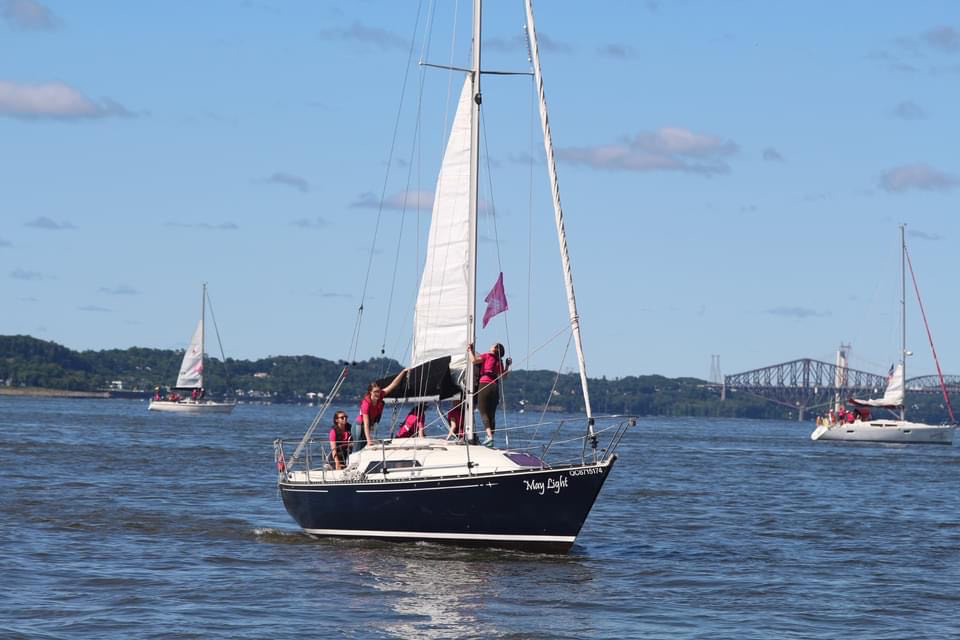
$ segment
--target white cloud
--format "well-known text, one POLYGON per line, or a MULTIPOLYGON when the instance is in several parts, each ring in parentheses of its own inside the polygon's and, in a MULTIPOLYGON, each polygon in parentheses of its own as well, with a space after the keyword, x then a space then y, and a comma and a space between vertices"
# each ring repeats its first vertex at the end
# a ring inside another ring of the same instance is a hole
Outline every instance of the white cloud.
POLYGON ((830 312, 820 312, 814 309, 799 307, 776 307, 765 310, 767 314, 802 319, 810 317, 822 317, 829 316, 830 312))
POLYGON ((138 295, 139 291, 128 285, 124 284, 121 284, 116 287, 111 288, 109 287, 100 287, 99 292, 111 295, 138 295))
POLYGON ((67 221, 59 222, 45 216, 41 216, 33 220, 26 222, 25 226, 41 229, 50 230, 56 230, 73 229, 75 228, 73 224, 67 221))
POLYGON ((60 22, 58 18, 44 5, 34 0, 0 0, 0 13, 8 24, 16 28, 28 30, 49 30, 57 28, 60 22))
POLYGON ((46 277, 40 272, 31 271, 17 268, 9 274, 11 278, 22 280, 41 280, 46 277))
POLYGON ((321 290, 313 292, 312 294, 322 298, 333 299, 352 299, 354 296, 348 293, 333 292, 321 290))
POLYGON ((931 191, 947 191, 960 185, 960 178, 943 172, 924 164, 916 164, 912 165, 905 165, 888 170, 880 177, 880 187, 889 192, 902 192, 912 189, 931 191))
POLYGON ((0 116, 5 116, 26 119, 92 119, 110 117, 129 117, 133 115, 122 106, 108 99, 96 103, 72 87, 61 83, 55 83, 31 85, 24 85, 0 81, 0 116))
MULTIPOLYGON (((507 38, 501 37, 492 37, 484 39, 484 48, 488 51, 509 52, 526 51, 528 47, 526 38, 521 33, 507 38)), ((574 49, 570 44, 554 40, 547 34, 538 30, 537 33, 537 39, 539 50, 566 54, 573 53, 574 49)))
POLYGON ((940 51, 949 53, 960 52, 960 32, 953 28, 948 26, 939 26, 931 29, 924 33, 922 37, 925 42, 931 47, 940 51))
POLYGON ((908 229, 907 234, 912 237, 930 241, 938 241, 944 238, 939 234, 934 233, 930 233, 915 229, 908 229))
POLYGON ((396 49, 405 50, 409 48, 409 43, 398 35, 382 29, 363 25, 356 21, 349 27, 320 30, 321 39, 352 41, 367 45, 372 45, 380 49, 396 49))
MULTIPOLYGON (((385 209, 405 210, 432 209, 434 195, 432 191, 412 190, 394 193, 386 198, 381 205, 385 209)), ((368 192, 363 194, 354 202, 349 205, 353 208, 370 208, 377 209, 381 206, 380 202, 373 193, 368 192)))
POLYGON ((294 188, 304 193, 310 192, 310 183, 304 178, 291 174, 280 172, 276 172, 264 181, 269 184, 277 184, 294 188))
POLYGON ((725 159, 739 152, 739 146, 731 141, 708 135, 698 134, 682 128, 667 127, 651 132, 643 132, 616 144, 558 150, 558 157, 568 162, 585 165, 597 169, 635 171, 675 171, 711 175, 729 172, 729 166, 725 159))
POLYGON ((230 231, 236 230, 239 228, 237 224, 229 221, 217 224, 203 223, 193 223, 167 222, 165 226, 202 229, 207 230, 230 231))
POLYGON ((302 218, 292 221, 290 225, 306 229, 319 229, 327 226, 328 222, 320 216, 318 216, 312 219, 306 218, 302 218))
POLYGON ((901 101, 894 109, 893 114, 895 117, 907 120, 918 120, 926 118, 926 114, 922 107, 911 101, 901 101))
POLYGON ((639 56, 637 49, 629 45, 615 43, 612 43, 601 46, 598 50, 599 55, 612 58, 621 59, 637 59, 639 56))
POLYGON ((769 162, 783 162, 784 159, 780 152, 773 148, 765 148, 762 155, 764 161, 769 162))

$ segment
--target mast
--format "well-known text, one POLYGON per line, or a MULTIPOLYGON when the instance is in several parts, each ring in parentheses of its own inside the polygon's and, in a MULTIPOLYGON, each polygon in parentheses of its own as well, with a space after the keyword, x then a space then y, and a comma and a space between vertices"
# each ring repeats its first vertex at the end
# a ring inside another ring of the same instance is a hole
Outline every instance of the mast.
POLYGON ((573 334, 577 355, 583 395, 590 433, 593 434, 593 419, 579 321, 564 225, 562 208, 560 200, 556 167, 539 59, 537 39, 534 23, 531 0, 525 0, 528 35, 536 88, 539 100, 539 111, 544 137, 544 143, 559 243, 565 284, 567 296, 571 330, 573 334))
MULTIPOLYGON (((476 329, 475 325, 476 305, 477 229, 479 146, 479 112, 481 101, 480 79, 481 75, 481 0, 473 0, 471 78, 473 98, 471 108, 470 178, 469 197, 469 252, 467 264, 468 272, 468 307, 467 311, 468 333, 468 343, 476 350, 476 329)), ((466 362, 466 405, 464 415, 464 436, 469 443, 474 439, 474 409, 475 401, 473 393, 475 384, 473 362, 466 362)))
POLYGON ((905 421, 905 409, 906 373, 905 366, 907 350, 906 349, 906 327, 905 280, 906 264, 905 225, 901 223, 900 228, 901 254, 901 271, 900 294, 901 316, 901 348, 900 361, 903 378, 904 392, 904 397, 901 403, 900 416, 901 421, 905 421))
POLYGON ((205 349, 205 311, 206 291, 207 283, 204 282, 202 286, 201 322, 200 323, 201 329, 200 354, 201 372, 200 370, 199 384, 200 388, 203 388, 203 365, 205 349))

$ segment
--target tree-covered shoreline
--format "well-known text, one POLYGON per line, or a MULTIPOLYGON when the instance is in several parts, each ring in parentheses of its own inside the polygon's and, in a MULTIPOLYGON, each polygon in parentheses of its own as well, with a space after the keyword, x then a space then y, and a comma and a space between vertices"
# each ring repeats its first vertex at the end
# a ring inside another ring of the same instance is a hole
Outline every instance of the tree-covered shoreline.
MULTIPOLYGON (((141 348, 75 351, 56 343, 22 335, 0 337, 0 386, 41 388, 93 392, 112 388, 150 393, 158 386, 167 387, 175 381, 183 351, 141 348)), ((642 415, 769 418, 788 418, 787 409, 741 394, 722 402, 715 388, 696 378, 667 378, 656 374, 609 379, 605 377, 590 380, 591 401, 596 414, 619 413, 642 415)), ((231 395, 243 400, 289 403, 306 402, 313 393, 322 398, 333 386, 346 364, 306 355, 276 356, 254 360, 227 359, 225 363, 208 355, 204 371, 206 388, 215 396, 231 395)), ((584 410, 579 376, 574 373, 557 374, 551 371, 518 369, 511 372, 503 386, 505 405, 508 409, 549 410, 576 412, 584 410)), ((340 394, 342 400, 351 401, 360 397, 370 381, 403 368, 393 359, 374 358, 351 364, 340 394)))

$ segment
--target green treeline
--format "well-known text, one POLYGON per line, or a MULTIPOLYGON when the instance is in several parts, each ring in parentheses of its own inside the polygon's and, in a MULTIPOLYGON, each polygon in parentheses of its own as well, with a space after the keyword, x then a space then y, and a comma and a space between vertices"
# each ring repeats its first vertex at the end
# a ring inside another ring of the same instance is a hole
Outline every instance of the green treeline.
MULTIPOLYGON (((122 385, 123 389, 150 392, 158 386, 169 387, 175 382, 182 357, 182 351, 138 348, 77 352, 55 343, 26 336, 0 336, 0 385, 83 391, 101 390, 122 385)), ((788 418, 785 408, 740 394, 721 402, 718 393, 701 380, 650 375, 592 379, 590 389, 592 403, 596 414, 623 413, 641 415, 788 418)), ((343 369, 343 364, 311 356, 275 356, 252 361, 228 358, 225 364, 217 358, 207 357, 204 368, 205 384, 211 396, 236 396, 243 399, 277 402, 305 402, 308 393, 328 394, 343 369)), ((545 370, 514 370, 505 380, 503 390, 506 406, 512 409, 576 412, 584 409, 579 376, 573 373, 559 375, 545 370)), ((391 359, 372 359, 351 365, 340 393, 341 400, 351 402, 361 396, 369 382, 403 367, 391 359)))

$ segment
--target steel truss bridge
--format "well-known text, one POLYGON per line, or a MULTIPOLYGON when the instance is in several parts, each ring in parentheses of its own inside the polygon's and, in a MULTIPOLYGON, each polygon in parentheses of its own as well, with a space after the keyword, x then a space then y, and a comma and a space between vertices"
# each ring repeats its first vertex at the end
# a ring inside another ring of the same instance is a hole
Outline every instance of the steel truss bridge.
MULTIPOLYGON (((866 397, 877 397, 882 396, 888 377, 846 367, 841 368, 831 363, 805 358, 725 376, 721 391, 721 398, 725 399, 727 391, 740 391, 797 410, 799 420, 804 420, 805 411, 829 406, 838 392, 843 399, 853 396, 866 397), (841 386, 836 385, 838 380, 845 381, 841 386)), ((938 375, 925 375, 907 379, 904 386, 911 393, 942 394, 938 375)), ((960 394, 960 375, 944 375, 944 383, 949 394, 960 394)))

